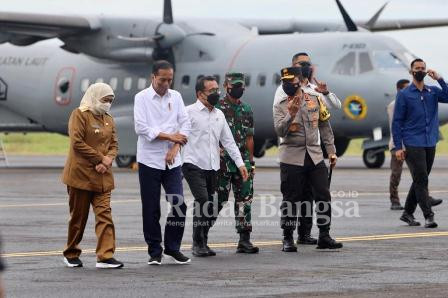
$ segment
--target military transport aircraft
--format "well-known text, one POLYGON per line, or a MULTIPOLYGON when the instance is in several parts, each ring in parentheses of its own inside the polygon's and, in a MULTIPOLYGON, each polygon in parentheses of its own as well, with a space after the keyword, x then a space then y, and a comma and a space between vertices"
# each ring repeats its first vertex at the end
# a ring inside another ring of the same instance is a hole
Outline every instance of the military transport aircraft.
MULTIPOLYGON (((364 162, 369 167, 380 167, 384 161, 384 154, 389 134, 386 106, 395 96, 394 82, 408 76, 408 65, 414 56, 398 42, 390 38, 372 33, 378 31, 444 26, 448 25, 448 19, 436 20, 404 20, 382 21, 379 17, 385 5, 368 21, 355 23, 338 0, 336 1, 345 23, 317 22, 294 20, 258 20, 174 19, 170 0, 164 1, 163 19, 110 17, 102 16, 50 15, 0 12, 0 61, 0 131, 48 131, 66 134, 69 114, 78 105, 83 93, 92 82, 107 82, 115 90, 117 99, 112 109, 118 128, 121 149, 116 163, 123 168, 135 161, 136 137, 133 126, 133 98, 137 92, 149 86, 149 75, 153 61, 163 58, 171 61, 176 68, 174 88, 181 92, 187 105, 195 101, 194 85, 199 76, 211 74, 222 80, 228 70, 247 73, 245 99, 253 106, 256 131, 256 156, 261 158, 267 148, 276 144, 272 118, 272 106, 274 93, 280 82, 279 69, 289 65, 293 54, 300 51, 308 52, 317 66, 317 77, 327 83, 343 102, 343 110, 332 110, 332 122, 338 154, 342 156, 352 138, 366 138, 370 140, 364 143, 364 162)), ((448 123, 448 107, 441 106, 439 111, 441 123, 448 123)))

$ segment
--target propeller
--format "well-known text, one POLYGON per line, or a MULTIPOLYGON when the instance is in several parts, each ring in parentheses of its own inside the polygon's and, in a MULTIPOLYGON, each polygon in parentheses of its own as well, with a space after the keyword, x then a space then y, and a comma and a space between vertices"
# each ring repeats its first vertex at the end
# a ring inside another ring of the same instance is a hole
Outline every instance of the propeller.
POLYGON ((386 2, 372 17, 370 20, 365 23, 364 27, 368 29, 369 30, 373 29, 379 17, 385 8, 388 4, 388 2, 386 2))
POLYGON ((353 21, 343 6, 339 0, 336 0, 336 2, 341 13, 348 31, 358 31, 358 27, 357 26, 353 21))

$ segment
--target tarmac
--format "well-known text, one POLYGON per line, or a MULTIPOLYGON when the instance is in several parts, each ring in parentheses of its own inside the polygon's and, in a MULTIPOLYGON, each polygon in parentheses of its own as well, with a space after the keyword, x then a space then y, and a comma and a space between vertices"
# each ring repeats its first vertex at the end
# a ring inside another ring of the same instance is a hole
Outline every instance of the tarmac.
MULTIPOLYGON (((8 169, 0 161, 0 230, 3 246, 3 257, 8 267, 2 276, 8 297, 249 297, 448 297, 448 200, 433 209, 440 228, 409 227, 399 220, 401 211, 390 211, 388 187, 390 171, 387 166, 390 160, 380 169, 366 169, 360 157, 343 157, 339 161, 332 178, 333 215, 331 235, 344 243, 344 248, 337 250, 318 250, 313 246, 300 245, 297 253, 285 253, 281 251, 281 230, 279 226, 278 208, 281 201, 279 169, 275 156, 257 160, 252 222, 253 226, 252 240, 260 247, 260 254, 248 255, 234 253, 238 238, 234 226, 232 201, 226 206, 216 225, 210 232, 210 246, 217 251, 217 257, 193 258, 190 265, 176 265, 164 259, 163 266, 149 266, 147 251, 142 232, 141 206, 137 173, 131 170, 114 168, 117 189, 112 194, 112 212, 115 224, 117 243, 116 258, 124 262, 125 268, 117 270, 96 269, 94 217, 92 212, 82 241, 84 267, 73 269, 64 267, 61 252, 66 240, 68 213, 66 187, 59 181, 65 156, 10 156, 8 169)), ((448 199, 448 157, 437 157, 430 179, 430 194, 436 198, 448 199)), ((191 214, 188 215, 182 250, 191 257, 192 227, 191 214)), ((409 173, 405 168, 400 187, 400 196, 403 204, 411 181, 409 173)), ((191 206, 193 200, 188 185, 184 183, 187 204, 191 206)), ((423 224, 424 219, 418 207, 415 217, 423 224)), ((162 196, 162 219, 166 216, 166 205, 162 196)), ((318 230, 313 226, 313 235, 317 236, 318 230)))

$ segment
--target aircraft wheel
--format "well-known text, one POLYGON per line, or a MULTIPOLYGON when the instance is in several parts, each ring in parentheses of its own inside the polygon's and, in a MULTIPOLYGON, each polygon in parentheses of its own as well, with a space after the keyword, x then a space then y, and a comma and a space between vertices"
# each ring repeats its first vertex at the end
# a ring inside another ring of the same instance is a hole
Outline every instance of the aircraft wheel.
POLYGON ((136 157, 134 156, 130 156, 120 155, 116 157, 116 163, 119 168, 130 168, 135 161, 136 161, 136 157))
POLYGON ((385 161, 385 152, 383 151, 378 152, 378 149, 371 149, 369 150, 365 150, 363 153, 363 161, 367 168, 381 168, 385 161))

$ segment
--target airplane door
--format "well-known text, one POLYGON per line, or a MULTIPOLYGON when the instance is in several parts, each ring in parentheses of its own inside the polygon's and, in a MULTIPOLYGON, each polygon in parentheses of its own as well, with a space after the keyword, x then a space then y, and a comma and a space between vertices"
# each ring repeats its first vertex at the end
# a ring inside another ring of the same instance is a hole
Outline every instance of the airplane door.
POLYGON ((76 73, 75 68, 71 67, 63 67, 58 73, 55 82, 54 95, 54 99, 57 104, 63 106, 69 105, 72 99, 73 87, 76 73))

